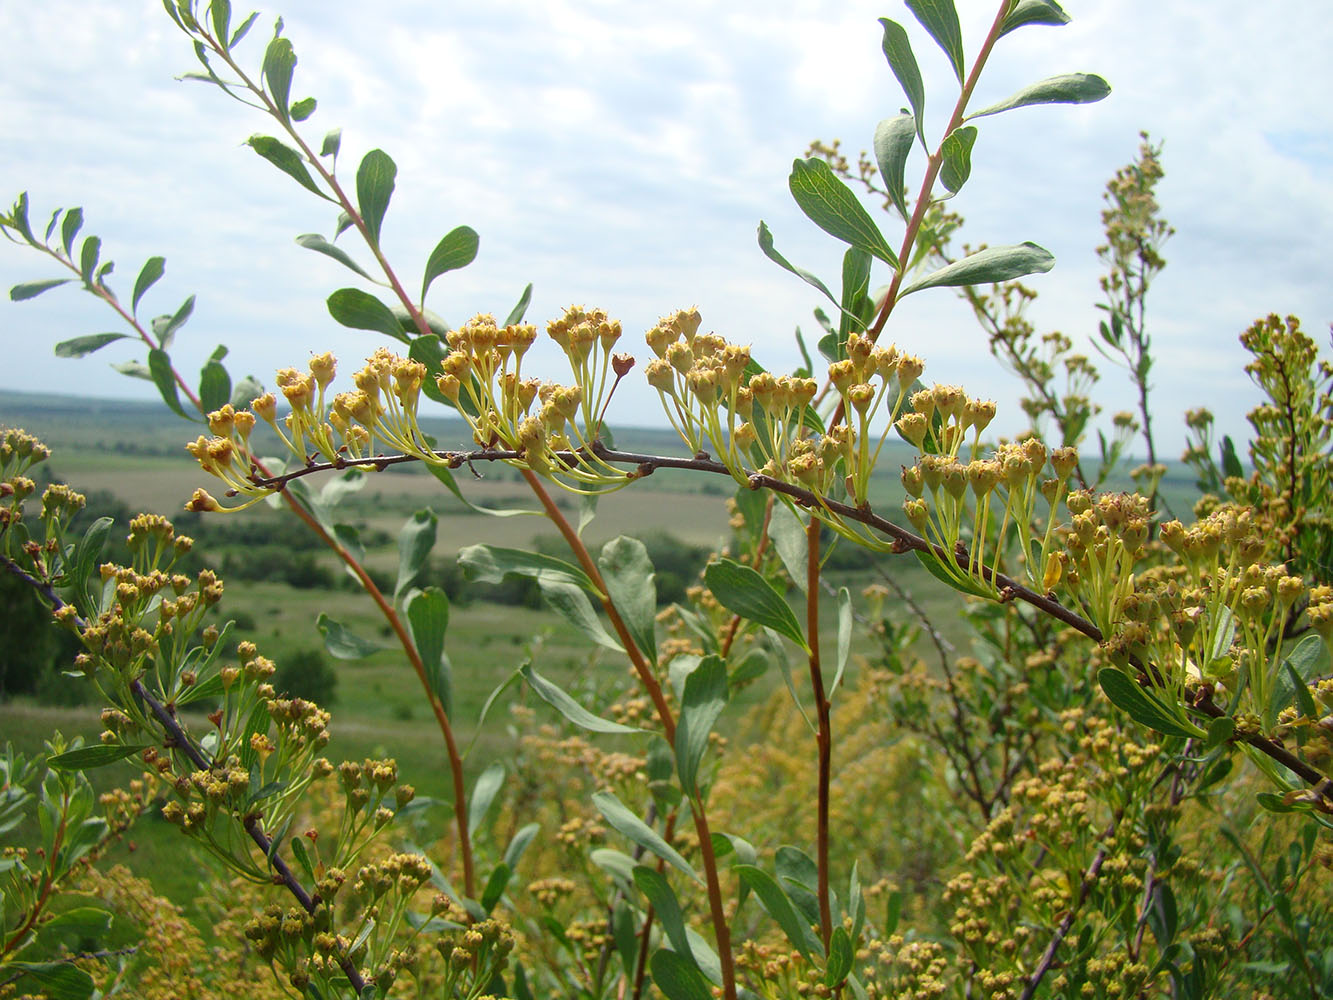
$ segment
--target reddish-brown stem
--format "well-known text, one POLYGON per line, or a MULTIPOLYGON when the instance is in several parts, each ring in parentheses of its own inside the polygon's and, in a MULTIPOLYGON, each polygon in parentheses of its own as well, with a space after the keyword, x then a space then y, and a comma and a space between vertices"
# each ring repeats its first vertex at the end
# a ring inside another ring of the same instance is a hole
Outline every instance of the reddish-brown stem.
POLYGON ((816 860, 822 941, 827 954, 833 928, 829 896, 829 823, 832 738, 830 708, 823 680, 819 646, 820 538, 822 522, 811 516, 807 531, 807 629, 810 677, 816 705, 817 723, 816 739, 818 756, 816 860))
MULTIPOLYGON (((652 668, 634 641, 626 625, 609 596, 605 582, 587 547, 546 490, 540 478, 528 468, 521 473, 549 518, 562 535, 584 571, 598 591, 602 605, 641 682, 654 704, 668 744, 674 745, 676 722, 652 668)), ((708 892, 710 911, 721 968, 724 1000, 737 1000, 733 958, 731 952, 729 927, 726 919, 716 861, 705 811, 700 801, 690 801, 708 892)))

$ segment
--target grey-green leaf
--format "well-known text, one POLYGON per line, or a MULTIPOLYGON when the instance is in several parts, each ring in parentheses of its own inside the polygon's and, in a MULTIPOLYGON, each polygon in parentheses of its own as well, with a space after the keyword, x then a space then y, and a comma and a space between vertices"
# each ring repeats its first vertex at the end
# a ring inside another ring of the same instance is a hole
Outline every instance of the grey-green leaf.
POLYGON ((1108 667, 1098 671, 1098 681, 1108 699, 1141 724, 1169 736, 1186 737, 1202 737, 1206 734, 1197 727, 1180 719, 1169 711, 1166 706, 1152 696, 1119 669, 1108 667))
POLYGON ((918 21, 931 35, 944 51, 948 58, 960 85, 964 82, 964 57, 961 32, 958 16, 952 0, 905 0, 906 5, 912 12, 918 21))
POLYGON ((959 191, 970 175, 970 161, 971 153, 977 134, 977 129, 973 126, 961 126, 946 137, 941 147, 942 161, 939 179, 950 192, 959 191))
POLYGON ((72 256, 72 248, 74 240, 83 223, 83 212, 81 208, 76 207, 68 210, 63 220, 61 231, 62 245, 67 257, 72 256))
POLYGON ((917 133, 924 145, 923 123, 924 105, 924 84, 906 31, 902 26, 887 18, 879 18, 883 30, 882 49, 893 73, 904 90, 912 109, 917 133))
POLYGON ((630 810, 611 792, 603 791, 593 794, 592 801, 594 805, 612 827, 633 842, 643 847, 672 865, 698 883, 702 881, 691 865, 654 830, 630 810))
POLYGON ((657 660, 655 633, 657 601, 654 568, 643 543, 638 539, 622 536, 607 543, 603 548, 599 558, 599 566, 613 604, 623 619, 629 632, 635 643, 651 663, 657 660))
POLYGON ((594 643, 618 653, 624 653, 624 648, 616 638, 606 631, 586 592, 576 584, 567 581, 538 576, 537 581, 544 603, 577 629, 588 639, 594 643))
POLYGON ((332 619, 325 613, 321 613, 318 617, 316 624, 318 631, 323 635, 326 649, 333 656, 340 659, 359 659, 372 654, 382 648, 380 644, 371 640, 367 640, 353 634, 340 623, 332 619))
POLYGON ((175 313, 169 316, 162 316, 154 318, 151 324, 152 331, 158 339, 161 349, 168 349, 176 333, 188 320, 192 314, 196 299, 195 295, 191 294, 182 304, 175 313))
POLYGON ((790 942, 810 961, 814 961, 814 956, 822 950, 812 931, 798 914, 786 894, 774 878, 756 865, 735 865, 732 870, 737 873, 743 884, 753 891, 767 912, 778 924, 790 942))
POLYGON ((728 559, 721 559, 708 565, 705 571, 705 582, 723 606, 734 613, 768 627, 790 639, 808 652, 808 647, 795 614, 784 598, 766 579, 753 569, 728 559))
POLYGON ((393 595, 395 600, 410 586, 422 569, 436 541, 438 518, 434 512, 427 508, 415 512, 404 524, 400 530, 398 539, 399 566, 393 595))
POLYGON ((479 544, 459 549, 458 563, 467 579, 488 583, 500 583, 506 575, 514 574, 531 577, 539 581, 543 579, 562 580, 576 584, 596 596, 598 592, 590 579, 580 568, 560 559, 534 552, 479 544))
POLYGON ((224 366, 217 360, 210 359, 202 369, 199 389, 200 407, 205 414, 218 410, 230 401, 231 391, 231 379, 224 366))
POLYGON ((379 243, 382 224, 394 189, 396 166, 393 160, 383 150, 375 149, 367 153, 359 165, 356 178, 358 209, 369 234, 370 242, 375 245, 379 243))
POLYGON ((424 304, 428 289, 435 278, 449 271, 459 269, 468 265, 476 258, 479 245, 479 235, 468 226, 459 226, 444 236, 431 253, 426 265, 423 281, 421 299, 424 304))
POLYGON ((149 351, 149 362, 148 367, 151 379, 158 389, 164 401, 173 412, 182 417, 187 417, 179 400, 175 379, 170 360, 166 352, 160 349, 154 349, 149 351))
POLYGON ((320 190, 306 168, 300 153, 272 136, 254 135, 247 140, 247 144, 262 157, 287 174, 312 193, 326 200, 332 200, 320 190))
POLYGON ((317 105, 317 100, 313 97, 307 97, 292 104, 290 110, 290 115, 293 121, 302 122, 308 119, 315 112, 317 105))
POLYGON ((449 601, 444 591, 436 587, 430 587, 410 594, 404 605, 413 642, 425 668, 428 681, 444 708, 447 717, 452 712, 452 693, 447 662, 444 656, 444 646, 449 620, 449 601))
POLYGON ((356 288, 343 288, 332 293, 327 300, 327 307, 330 314, 341 325, 351 328, 375 331, 405 343, 410 343, 410 339, 404 332, 400 323, 389 308, 374 296, 356 288))
POLYGON ((765 222, 761 221, 758 230, 758 240, 760 248, 764 255, 784 269, 797 276, 819 290, 831 301, 840 307, 839 301, 821 280, 810 272, 789 263, 774 247, 772 234, 765 222))
POLYGON ((913 144, 915 133, 915 121, 911 115, 903 114, 881 121, 876 128, 873 141, 876 159, 884 184, 894 205, 905 219, 909 216, 904 191, 905 164, 913 144))
POLYGON ((340 148, 342 128, 335 128, 328 132, 323 139, 320 151, 320 156, 337 156, 340 148))
POLYGON ((505 326, 513 325, 521 322, 531 301, 533 285, 530 281, 525 287, 518 301, 511 310, 505 321, 505 326))
POLYGON ((969 120, 999 113, 1016 108, 1041 104, 1084 104, 1097 102, 1109 95, 1111 88, 1103 78, 1094 74, 1072 73, 1052 77, 1030 85, 1002 101, 967 116, 969 120))
POLYGON ((519 672, 538 696, 560 712, 571 722, 588 731, 610 734, 624 734, 641 732, 641 730, 605 719, 591 713, 555 684, 542 677, 532 668, 530 663, 525 663, 519 668, 519 672))
POLYGON ((67 283, 74 279, 64 278, 66 279, 51 279, 21 283, 12 287, 10 291, 10 300, 15 301, 21 301, 33 298, 51 289, 67 283))
POLYGON ((1025 242, 1017 245, 990 247, 947 265, 924 277, 908 283, 902 290, 899 297, 927 288, 947 286, 951 287, 1001 282, 1031 274, 1049 272, 1056 260, 1050 252, 1034 243, 1025 242))
POLYGON ((83 771, 98 768, 134 755, 145 749, 146 745, 115 745, 95 744, 74 749, 48 758, 48 764, 56 769, 68 771, 83 771))
POLYGON ((121 339, 126 339, 128 335, 120 333, 102 333, 75 338, 61 342, 55 345, 54 352, 57 357, 78 358, 92 353, 109 344, 121 339))
POLYGON ((1017 0, 1006 15, 1002 23, 998 38, 1026 24, 1062 26, 1072 20, 1054 0, 1017 0))
POLYGON ((163 276, 165 269, 165 258, 161 256, 155 256, 149 258, 142 267, 134 286, 132 297, 132 311, 136 313, 140 301, 149 288, 163 276))
POLYGON ((367 280, 375 280, 356 263, 345 251, 328 241, 319 234, 310 233, 301 235, 296 238, 296 242, 303 247, 325 255, 339 262, 367 280))
POLYGON ((897 257, 868 213, 845 183, 833 173, 829 164, 820 157, 794 161, 788 187, 798 205, 811 221, 831 235, 871 254, 896 269, 898 265, 897 257))
POLYGON ((828 692, 830 698, 841 682, 849 659, 853 627, 853 610, 849 589, 841 586, 837 595, 837 604, 838 620, 836 650, 836 663, 835 674, 828 692))
POLYGON ((683 913, 678 900, 666 877, 655 868, 636 864, 632 870, 632 877, 635 885, 651 905, 675 952, 697 968, 686 932, 683 913))
POLYGON ((80 271, 85 284, 92 284, 100 253, 101 239, 95 236, 89 236, 83 242, 80 255, 80 271))
POLYGON ((297 59, 291 41, 282 37, 276 37, 269 44, 266 50, 262 67, 262 77, 278 113, 284 122, 290 122, 289 104, 292 78, 297 59))
POLYGON ((653 981, 667 1000, 712 1000, 713 991, 695 964, 675 951, 660 948, 651 956, 650 965, 653 981))
POLYGON ((831 936, 823 983, 831 989, 836 989, 847 977, 851 972, 854 954, 850 937, 844 926, 835 927, 831 936))
POLYGON ((481 823, 503 784, 506 772, 504 764, 497 761, 490 764, 477 779, 468 807, 468 833, 473 835, 481 823))
POLYGON ((678 775, 683 789, 693 798, 701 798, 698 783, 698 769, 707 747, 712 728, 727 703, 729 695, 726 667, 721 657, 714 654, 704 657, 685 680, 679 723, 675 735, 675 751, 678 775))

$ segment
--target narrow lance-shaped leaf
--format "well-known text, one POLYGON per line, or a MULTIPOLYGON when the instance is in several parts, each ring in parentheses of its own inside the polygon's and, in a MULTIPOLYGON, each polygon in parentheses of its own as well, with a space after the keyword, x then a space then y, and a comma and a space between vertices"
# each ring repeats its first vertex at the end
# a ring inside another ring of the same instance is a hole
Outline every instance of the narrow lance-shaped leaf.
POLYGON ((217 39, 225 44, 230 32, 230 25, 231 7, 230 0, 211 0, 209 7, 214 33, 217 39))
POLYGON ((393 597, 397 599, 407 588, 420 572, 436 541, 438 518, 434 512, 427 508, 415 512, 404 524, 400 530, 398 540, 399 564, 393 597))
POLYGON ((636 733, 642 731, 635 728, 611 721, 595 715, 580 705, 558 686, 542 677, 531 667, 530 663, 525 663, 519 669, 520 674, 538 696, 560 712, 567 719, 579 727, 589 731, 610 734, 623 734, 636 733))
POLYGON ((698 883, 702 881, 691 865, 654 830, 630 810, 612 793, 603 791, 593 794, 592 801, 594 805, 612 827, 633 842, 643 847, 672 865, 698 883))
POLYGON ((881 121, 876 128, 873 141, 876 159, 882 178, 891 200, 905 220, 909 217, 909 211, 906 203, 904 178, 906 161, 912 147, 915 133, 915 122, 911 115, 903 114, 881 121))
POLYGON ((839 353, 845 353, 845 346, 850 333, 863 331, 867 325, 865 313, 874 307, 867 297, 872 261, 870 254, 856 247, 850 247, 844 255, 842 274, 842 312, 837 336, 839 353))
POLYGON ((33 298, 51 289, 67 283, 74 279, 50 279, 21 283, 12 287, 10 291, 10 301, 21 301, 33 298))
POLYGON ((697 967, 685 957, 672 950, 663 948, 653 953, 649 965, 654 983, 668 1000, 712 1000, 713 992, 709 984, 697 967))
POLYGON ((96 744, 70 750, 58 755, 50 756, 47 760, 48 764, 56 769, 68 771, 83 771, 98 768, 134 755, 144 749, 146 745, 110 745, 96 744))
POLYGON ((506 772, 504 764, 497 761, 489 765, 478 778, 468 805, 468 832, 473 835, 481 823, 503 784, 506 772))
POLYGON ((685 680, 679 724, 675 734, 675 750, 678 772, 682 787, 692 798, 701 798, 698 783, 698 770, 707 746, 712 728, 727 703, 729 695, 725 662, 717 655, 705 656, 685 680))
POLYGON ((325 255, 339 262, 367 280, 375 280, 364 270, 343 250, 325 239, 322 235, 311 233, 301 235, 296 238, 296 242, 303 247, 325 255))
POLYGON ((352 633, 340 623, 332 619, 325 613, 320 613, 316 623, 317 629, 323 635, 327 651, 333 656, 340 659, 360 659, 373 653, 382 648, 379 643, 359 637, 352 633))
POLYGON ((623 653, 624 649, 618 640, 608 632, 603 625, 586 592, 577 585, 562 579, 556 579, 539 572, 536 578, 544 603, 577 629, 588 639, 594 643, 618 653, 623 653))
POLYGON ((1062 26, 1072 20, 1054 0, 1016 0, 1002 22, 998 38, 1028 24, 1062 26))
POLYGON ((408 344, 411 340, 404 332, 401 325, 390 309, 374 296, 357 288, 342 288, 329 295, 326 304, 330 315, 341 325, 351 328, 375 331, 408 344))
POLYGON ((892 71, 905 92, 912 110, 917 132, 924 146, 924 84, 906 31, 901 25, 887 18, 879 18, 883 30, 882 49, 892 71))
POLYGON ((676 954, 687 960, 692 965, 696 965, 686 931, 684 917, 679 901, 665 876, 654 868, 637 864, 632 870, 632 877, 635 885, 651 905, 676 954))
POLYGON ((941 181, 950 192, 958 192, 969 177, 971 167, 970 162, 971 153, 977 134, 977 129, 972 126, 962 126, 947 136, 941 146, 942 161, 940 173, 941 181))
POLYGON ((262 68, 262 76, 280 118, 285 122, 290 122, 289 106, 292 77, 297 61, 292 44, 287 38, 276 37, 269 44, 266 50, 262 68))
POLYGON ((405 607, 413 643, 422 662, 432 691, 439 699, 447 717, 452 713, 452 694, 451 673, 443 651, 449 620, 449 601, 444 591, 435 586, 409 594, 405 607))
POLYGON ((791 902, 776 880, 766 872, 754 865, 735 865, 732 870, 738 874, 743 884, 754 892, 767 912, 777 923, 792 944, 808 959, 813 961, 815 954, 822 950, 812 931, 797 913, 791 902))
POLYGON ((947 56, 960 85, 964 79, 964 57, 961 32, 958 16, 952 0, 905 0, 906 4, 918 21, 932 36, 947 56))
POLYGON ((1021 107, 1042 104, 1082 104, 1099 102, 1111 93, 1110 85, 1101 77, 1093 74, 1072 73, 1049 78, 1028 86, 1002 101, 967 116, 969 120, 999 113, 1021 107))
POLYGON ((624 621, 629 632, 635 643, 651 663, 657 660, 655 634, 657 599, 653 565, 644 544, 637 539, 621 536, 607 543, 603 548, 599 558, 599 566, 613 604, 624 621))
POLYGON ((81 208, 76 207, 68 210, 65 215, 61 228, 62 245, 67 257, 72 257, 72 249, 74 240, 83 223, 83 212, 81 208))
POLYGON ((435 278, 449 271, 465 267, 475 259, 479 245, 479 235, 468 226, 459 226, 444 236, 436 246, 428 259, 424 274, 421 298, 423 304, 428 290, 435 278))
POLYGON ((192 314, 196 299, 192 293, 182 304, 174 314, 161 316, 154 319, 151 324, 152 331, 158 339, 160 347, 164 350, 169 348, 177 331, 186 323, 192 314))
POLYGON ((819 278, 810 272, 791 264, 775 249, 772 234, 765 222, 761 221, 758 230, 758 240, 760 248, 764 255, 784 269, 797 276, 820 291, 832 302, 840 307, 839 300, 819 278))
POLYGON ((121 339, 126 339, 128 335, 120 333, 101 333, 67 340, 56 344, 54 350, 55 356, 69 358, 78 358, 94 352, 107 345, 121 339))
POLYGON ((326 200, 334 200, 320 190, 306 168, 300 153, 272 136, 254 135, 245 142, 258 154, 295 180, 310 192, 326 200))
POLYGON ((163 276, 165 269, 165 257, 155 256, 149 258, 142 267, 134 286, 132 297, 132 312, 136 313, 140 301, 149 288, 163 276))
POLYGON ((522 550, 479 544, 459 549, 458 562, 467 579, 487 583, 501 583, 506 575, 514 574, 536 578, 540 575, 552 579, 562 579, 579 586, 596 596, 600 596, 590 578, 577 566, 554 557, 522 550))
POLYGON ((168 407, 179 416, 186 417, 178 396, 177 387, 170 360, 166 352, 160 349, 154 349, 149 352, 149 372, 151 378, 168 407))
POLYGON ((525 287, 519 299, 505 320, 505 326, 513 325, 521 322, 531 301, 533 285, 530 281, 525 287))
POLYGON ((356 178, 358 209, 369 235, 370 242, 375 245, 379 243, 382 224, 394 189, 396 170, 395 162, 382 150, 374 149, 367 153, 359 165, 356 178))
POLYGON ((829 164, 820 157, 794 161, 788 186, 798 205, 811 221, 831 235, 871 254, 895 269, 898 265, 897 258, 873 220, 847 185, 834 175, 829 164))
POLYGON ((730 611, 770 628, 793 641, 808 652, 808 648, 795 615, 788 603, 766 579, 753 569, 728 559, 721 559, 708 565, 705 571, 705 582, 721 604, 730 611))
POLYGON ((227 43, 228 48, 234 48, 245 36, 258 18, 259 12, 257 11, 251 13, 233 33, 227 43))
POLYGON ((1021 244, 987 248, 937 270, 929 275, 907 284, 902 290, 899 297, 927 288, 945 286, 952 287, 1008 281, 1031 274, 1048 272, 1054 266, 1055 258, 1050 252, 1034 243, 1025 242, 1021 244))
POLYGON ((85 284, 92 285, 100 253, 101 240, 95 236, 89 236, 83 242, 80 255, 80 272, 85 284))
POLYGON ((1205 737, 1205 732, 1187 721, 1182 720, 1120 670, 1108 666, 1098 672, 1099 684, 1109 700, 1128 714, 1137 722, 1165 735, 1183 737, 1205 737))

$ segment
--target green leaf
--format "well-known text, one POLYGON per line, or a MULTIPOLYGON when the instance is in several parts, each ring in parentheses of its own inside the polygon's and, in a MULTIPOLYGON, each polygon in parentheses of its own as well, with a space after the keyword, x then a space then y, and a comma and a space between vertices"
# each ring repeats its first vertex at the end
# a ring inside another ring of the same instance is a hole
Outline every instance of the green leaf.
POLYGON ((505 850, 502 860, 512 869, 516 866, 537 834, 540 830, 540 823, 533 822, 525 825, 514 834, 505 850))
POLYGON ((435 278, 449 271, 465 267, 476 258, 479 245, 479 235, 468 226, 459 226, 444 236, 431 253, 426 265, 423 281, 421 299, 424 304, 428 289, 435 278))
POLYGON ((572 583, 600 598, 600 594, 585 573, 577 567, 560 559, 534 552, 479 544, 459 549, 458 563, 467 579, 485 583, 501 583, 505 577, 511 574, 530 577, 540 582, 544 579, 572 583))
POLYGON ((1070 18, 1054 0, 1016 0, 1002 22, 998 38, 1018 28, 1028 24, 1060 26, 1069 23, 1070 18))
POLYGON ((923 567, 934 577, 958 592, 990 600, 995 599, 995 594, 978 581, 964 574, 960 567, 957 571, 957 575, 946 569, 933 554, 914 550, 914 554, 923 567))
POLYGON ((779 253, 774 248, 772 235, 766 224, 761 220, 758 231, 758 240, 760 248, 764 255, 784 269, 797 276, 823 293, 827 298, 841 309, 841 305, 839 300, 818 277, 807 271, 791 264, 779 253))
POLYGON ((1206 735, 1202 730, 1187 721, 1180 720, 1162 703, 1120 670, 1108 666, 1098 672, 1099 684, 1109 700, 1128 714, 1137 722, 1165 735, 1181 737, 1201 737, 1206 735))
POLYGON ((109 344, 121 339, 127 339, 128 335, 120 333, 102 333, 75 338, 61 342, 55 345, 54 352, 57 357, 78 358, 92 353, 109 344))
POLYGON ((1235 730, 1235 720, 1229 716, 1212 719, 1207 728, 1205 750, 1212 750, 1233 738, 1235 730))
POLYGON ((1055 76, 1027 86, 1004 100, 967 116, 969 120, 996 114, 1020 107, 1043 104, 1086 104, 1100 101, 1110 94, 1111 88, 1103 78, 1094 74, 1073 73, 1055 76))
POLYGON ((422 661, 433 693, 439 698, 447 717, 452 714, 452 695, 451 672, 444 654, 444 646, 450 611, 448 596, 438 587, 429 587, 424 590, 412 592, 404 604, 414 645, 422 661))
POLYGON ((612 603, 623 619, 634 642, 651 663, 657 661, 655 634, 657 599, 653 566, 643 543, 638 539, 622 536, 607 543, 603 548, 598 561, 612 603))
POLYGON ((591 713, 555 684, 540 676, 532 667, 530 663, 524 663, 518 670, 537 696, 559 711, 571 722, 585 730, 608 734, 624 734, 641 732, 641 730, 605 719, 591 713))
POLYGON ((941 151, 943 159, 940 174, 941 181, 950 192, 957 192, 967 180, 970 175, 970 161, 971 153, 977 134, 977 129, 972 126, 961 126, 946 137, 941 147, 941 151))
POLYGON ((149 258, 144 264, 135 282, 132 298, 132 311, 136 314, 139 303, 143 296, 163 275, 165 271, 165 257, 155 256, 149 258))
POLYGON ((288 843, 292 854, 296 859, 298 864, 308 880, 313 883, 317 878, 302 837, 292 837, 288 843))
POLYGON ((854 954, 850 936, 845 928, 840 925, 834 928, 830 940, 829 952, 825 969, 824 984, 833 990, 843 982, 851 972, 854 954))
POLYGON ((89 236, 83 241, 80 257, 80 271, 85 284, 92 285, 94 278, 94 273, 99 259, 101 242, 97 236, 89 236))
POLYGON ((115 745, 95 744, 74 749, 48 758, 48 764, 58 770, 71 771, 85 771, 101 767, 124 759, 139 753, 146 748, 147 744, 133 745, 115 745))
POLYGON ((290 122, 289 104, 292 79, 297 60, 290 39, 276 36, 267 47, 262 66, 262 78, 279 116, 285 122, 290 122))
POLYGON ((1279 714, 1295 702, 1303 715, 1316 720, 1320 714, 1314 709, 1308 688, 1309 683, 1322 674, 1329 672, 1330 658, 1328 646, 1319 635, 1311 633, 1303 637, 1283 660, 1283 668, 1277 675, 1271 700, 1264 713, 1265 728, 1271 731, 1279 714))
POLYGON ((230 0, 211 0, 209 7, 214 33, 217 39, 224 43, 228 37, 231 12, 230 0))
POLYGON ((675 754, 681 785, 687 794, 696 799, 701 798, 698 782, 698 768, 707 748, 712 728, 728 701, 729 693, 725 661, 716 654, 704 657, 685 680, 679 720, 675 735, 675 754))
POLYGON ((506 772, 504 764, 498 761, 489 765, 478 778, 474 786, 473 792, 468 804, 468 835, 474 834, 485 817, 503 784, 506 772))
POLYGON ((378 245, 383 221, 394 189, 396 166, 388 154, 379 149, 373 149, 364 156, 358 168, 356 182, 358 209, 369 234, 371 245, 378 245))
POLYGON ((107 910, 92 906, 82 906, 65 911, 53 917, 41 925, 40 931, 44 936, 56 933, 84 939, 95 939, 109 932, 112 922, 112 914, 107 910))
POLYGON ((320 156, 337 156, 340 147, 342 128, 335 128, 328 132, 323 139, 320 151, 320 156))
POLYGON ((854 620, 852 604, 849 589, 841 586, 837 594, 837 608, 838 620, 836 650, 836 664, 834 677, 827 696, 831 698, 842 680, 849 658, 854 620))
POLYGON ((815 955, 822 952, 822 948, 810 928, 797 913, 788 897, 775 879, 759 867, 751 865, 735 865, 732 870, 737 873, 743 884, 755 893, 763 907, 778 924, 789 941, 811 962, 815 961, 815 955))
POLYGON ((910 217, 905 197, 905 165, 913 144, 915 132, 915 120, 911 115, 903 114, 882 121, 877 125, 873 141, 876 160, 889 197, 904 219, 910 217))
POLYGON ((164 350, 168 349, 176 333, 188 320, 192 314, 197 296, 191 294, 182 304, 175 313, 169 316, 164 315, 154 319, 151 324, 154 335, 158 338, 160 347, 164 350))
POLYGON ((308 97, 292 104, 290 108, 290 115, 291 119, 297 122, 302 122, 307 120, 313 114, 317 107, 317 100, 313 97, 308 97))
POLYGON ((492 871, 484 887, 480 901, 483 909, 489 914, 500 901, 508 884, 512 877, 512 871, 507 864, 501 862, 492 871))
POLYGON ((12 287, 9 294, 11 301, 21 301, 33 298, 48 290, 70 282, 74 279, 64 278, 66 279, 50 279, 38 281, 21 283, 12 287))
POLYGON ((931 35, 948 57, 960 85, 964 82, 964 58, 961 31, 957 13, 952 0, 905 0, 906 4, 918 21, 931 35))
POLYGON ((734 613, 768 627, 790 639, 807 652, 809 652, 797 618, 783 596, 755 570, 728 559, 721 559, 708 565, 705 570, 705 582, 723 606, 734 613))
POLYGON ((210 359, 202 368, 199 391, 201 408, 205 414, 218 410, 230 401, 231 393, 231 379, 224 366, 217 360, 210 359))
POLYGON ((899 297, 927 288, 945 286, 952 287, 1001 282, 1031 274, 1048 272, 1054 266, 1055 258, 1050 252, 1030 241, 1015 245, 987 248, 945 266, 929 275, 908 283, 901 292, 899 297))
POLYGON ((356 263, 345 251, 328 241, 319 234, 310 233, 298 236, 295 241, 303 247, 325 255, 339 262, 367 280, 375 280, 356 263))
POLYGON ((73 242, 82 226, 83 220, 83 212, 81 208, 76 207, 68 210, 65 215, 61 229, 62 246, 67 257, 72 257, 73 242))
POLYGON ((321 612, 316 623, 318 631, 324 636, 325 646, 329 653, 338 659, 360 659, 384 648, 377 642, 360 638, 348 630, 340 623, 321 612))
POLYGON ((829 164, 821 158, 795 159, 789 181, 789 188, 799 207, 820 228, 831 235, 871 254, 896 269, 899 265, 896 256, 868 213, 847 185, 833 173, 829 164))
POLYGON ((240 409, 248 407, 252 401, 263 394, 263 385, 252 376, 246 376, 235 384, 230 401, 235 409, 240 409))
POLYGON ((630 810, 610 791, 602 791, 593 794, 592 801, 594 805, 612 827, 630 840, 672 865, 698 883, 702 881, 691 865, 654 830, 630 810))
POLYGON ((187 417, 179 400, 174 374, 169 357, 165 351, 156 348, 149 351, 149 371, 151 379, 157 387, 164 401, 171 410, 181 417, 187 417))
POLYGON ((379 332, 404 343, 410 343, 410 338, 405 334, 399 321, 388 307, 374 296, 357 288, 342 288, 329 295, 326 303, 330 315, 340 324, 346 327, 379 332))
POLYGON ((883 27, 882 49, 892 71, 902 87, 912 109, 917 133, 924 145, 923 121, 924 107, 924 84, 906 31, 902 26, 887 18, 880 18, 879 21, 883 27))
POLYGON ((624 649, 618 640, 606 631, 586 592, 578 585, 568 581, 539 576, 537 581, 544 603, 559 614, 592 642, 618 653, 623 653, 624 649))
MULTIPOLYGON (((845 353, 845 344, 851 332, 865 330, 873 304, 867 296, 872 262, 870 254, 853 246, 847 250, 843 257, 841 311, 837 345, 839 353, 845 353)), ((822 433, 822 427, 816 429, 816 433, 822 433)))
POLYGON ((531 282, 526 285, 519 299, 507 317, 504 324, 506 326, 517 324, 521 322, 530 303, 533 287, 531 282))
POLYGON ((690 965, 697 968, 688 939, 682 910, 678 900, 666 877, 655 869, 644 865, 636 865, 632 871, 633 882, 651 905, 676 954, 687 960, 690 965))
POLYGON ((425 564, 436 541, 438 518, 434 512, 427 508, 415 512, 403 525, 398 535, 398 548, 399 560, 397 577, 393 594, 395 600, 416 578, 425 564))
POLYGON ((27 975, 40 984, 42 991, 53 1000, 89 1000, 94 994, 94 984, 90 974, 68 962, 45 962, 7 961, 3 967, 6 972, 18 972, 27 975))
POLYGON ((807 527, 798 514, 787 504, 775 502, 769 521, 769 537, 791 581, 804 593, 808 582, 808 540, 807 527))
POLYGON ((300 153, 276 138, 257 134, 251 136, 246 142, 255 152, 292 178, 312 193, 326 200, 333 200, 321 191, 307 170, 300 153))
POLYGON ((713 991, 695 964, 691 960, 675 951, 660 949, 651 956, 650 969, 654 983, 668 1000, 712 1000, 713 991))

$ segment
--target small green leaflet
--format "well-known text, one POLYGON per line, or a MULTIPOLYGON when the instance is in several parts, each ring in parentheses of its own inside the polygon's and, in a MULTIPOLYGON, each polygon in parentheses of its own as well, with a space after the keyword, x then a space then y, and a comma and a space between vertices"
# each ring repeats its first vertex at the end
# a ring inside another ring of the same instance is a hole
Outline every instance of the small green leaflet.
POLYGON ((447 272, 465 267, 475 259, 479 245, 479 235, 468 226, 459 226, 444 236, 436 246, 427 261, 422 286, 421 300, 424 304, 427 292, 434 279, 447 272))
POLYGON ((557 710, 574 724, 589 731, 608 734, 637 733, 641 730, 605 719, 595 715, 580 705, 570 696, 556 685, 537 674, 530 663, 524 663, 518 671, 537 695, 557 710))
POLYGON ((1106 667, 1098 671, 1098 681, 1108 699, 1128 714, 1137 722, 1165 735, 1180 737, 1205 737, 1205 732, 1186 720, 1179 719, 1161 702, 1147 692, 1123 672, 1113 667, 1106 667))
POLYGON ((809 652, 797 618, 785 599, 776 589, 755 570, 729 559, 721 559, 708 565, 705 571, 705 582, 716 597, 728 610, 770 628, 794 642, 803 649, 809 652))
POLYGON ((375 149, 367 153, 359 165, 356 178, 358 208, 369 235, 369 242, 378 246, 382 224, 394 189, 396 174, 396 164, 383 150, 375 149))
POLYGON ((1020 244, 987 248, 947 265, 924 277, 908 283, 902 290, 899 297, 927 288, 945 286, 952 287, 1003 282, 1035 273, 1049 272, 1056 262, 1054 256, 1048 251, 1034 243, 1025 242, 1020 244))
POLYGON ((1004 100, 967 116, 969 120, 996 114, 1021 107, 1043 104, 1082 104, 1099 102, 1111 93, 1111 88, 1103 78, 1094 74, 1072 73, 1052 77, 1027 86, 1004 100))

